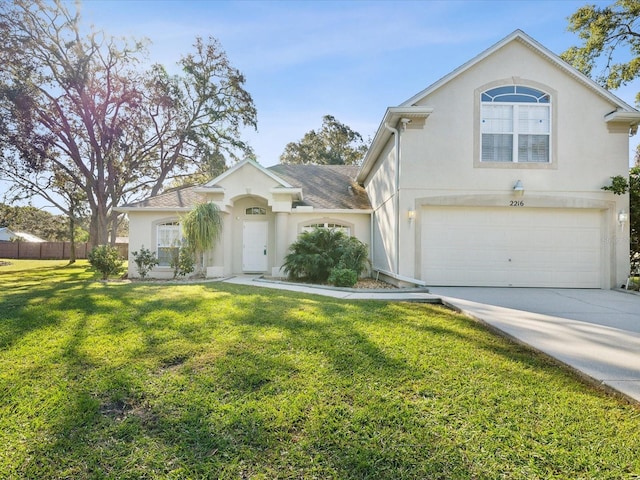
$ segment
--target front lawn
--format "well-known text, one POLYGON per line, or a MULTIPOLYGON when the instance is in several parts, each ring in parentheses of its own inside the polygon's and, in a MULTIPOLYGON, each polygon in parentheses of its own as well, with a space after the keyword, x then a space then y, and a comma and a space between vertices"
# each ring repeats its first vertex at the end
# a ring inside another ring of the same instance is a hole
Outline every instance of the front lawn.
POLYGON ((0 478, 19 479, 216 479, 550 479, 555 478, 608 479, 640 477, 640 409, 591 388, 549 360, 494 335, 471 320, 440 307, 407 303, 352 302, 267 289, 212 283, 178 285, 157 283, 105 284, 97 281, 83 261, 68 267, 62 262, 11 263, 0 271, 0 478))

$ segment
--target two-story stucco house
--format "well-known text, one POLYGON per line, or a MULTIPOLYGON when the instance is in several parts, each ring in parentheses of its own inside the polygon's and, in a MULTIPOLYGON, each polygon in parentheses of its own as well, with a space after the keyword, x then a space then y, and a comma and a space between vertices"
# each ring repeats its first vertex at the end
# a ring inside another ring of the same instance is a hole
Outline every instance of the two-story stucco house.
MULTIPOLYGON (((343 229, 369 245, 373 270, 395 281, 435 285, 510 286, 610 288, 624 284, 629 270, 628 197, 601 190, 615 175, 628 175, 628 137, 640 120, 639 112, 568 65, 522 31, 517 31, 397 107, 388 107, 361 168, 280 165, 266 169, 252 161, 244 161, 205 185, 166 193, 120 209, 129 213, 131 251, 143 245, 155 250, 166 264, 166 250, 180 234, 180 215, 199 201, 215 201, 224 213, 223 238, 207 259, 209 276, 257 272, 279 275, 288 247, 302 230, 316 226, 343 229)), ((168 267, 159 266, 153 275, 169 275, 168 267)))

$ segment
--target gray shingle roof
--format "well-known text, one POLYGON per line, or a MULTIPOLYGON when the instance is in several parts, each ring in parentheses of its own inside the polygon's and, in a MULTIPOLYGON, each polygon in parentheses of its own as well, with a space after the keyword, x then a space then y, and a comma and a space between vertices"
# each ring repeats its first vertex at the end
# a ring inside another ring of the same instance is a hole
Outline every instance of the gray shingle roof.
POLYGON ((363 188, 354 181, 360 166, 328 165, 300 165, 280 164, 267 168, 293 186, 302 188, 304 200, 297 205, 308 205, 320 209, 371 209, 371 205, 367 194, 363 188))
MULTIPOLYGON (((359 170, 359 166, 327 165, 289 165, 281 164, 267 168, 273 173, 292 186, 302 189, 304 201, 299 202, 294 206, 311 206, 317 209, 371 209, 371 205, 367 194, 363 188, 354 181, 359 170)), ((166 192, 140 201, 125 205, 126 208, 164 208, 171 209, 192 207, 201 202, 205 201, 205 196, 195 191, 198 187, 184 187, 166 192)))
POLYGON ((192 186, 174 189, 165 192, 145 199, 140 201, 125 205, 128 208, 188 208, 205 201, 205 197, 201 194, 194 191, 197 187, 192 186))

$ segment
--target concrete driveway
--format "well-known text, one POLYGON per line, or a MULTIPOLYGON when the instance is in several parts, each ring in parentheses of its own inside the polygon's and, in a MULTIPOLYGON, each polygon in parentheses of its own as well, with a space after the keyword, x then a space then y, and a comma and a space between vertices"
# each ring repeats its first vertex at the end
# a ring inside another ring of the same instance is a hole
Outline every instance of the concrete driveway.
POLYGON ((430 287, 430 293, 441 297, 444 302, 524 343, 553 357, 581 372, 602 385, 621 393, 631 399, 640 402, 640 295, 620 291, 579 289, 497 288, 457 287, 430 287))

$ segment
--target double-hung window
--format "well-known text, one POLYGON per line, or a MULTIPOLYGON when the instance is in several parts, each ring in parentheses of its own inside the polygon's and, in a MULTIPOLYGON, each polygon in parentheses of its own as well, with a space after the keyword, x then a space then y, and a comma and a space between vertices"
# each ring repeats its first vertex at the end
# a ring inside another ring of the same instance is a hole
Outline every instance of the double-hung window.
POLYGON ((177 253, 181 243, 182 237, 180 224, 177 222, 170 222, 157 225, 157 250, 158 266, 170 266, 171 260, 177 253))
POLYGON ((481 95, 481 162, 545 163, 551 163, 550 147, 551 141, 551 113, 550 94, 530 87, 515 85, 503 86, 485 91, 481 95))

